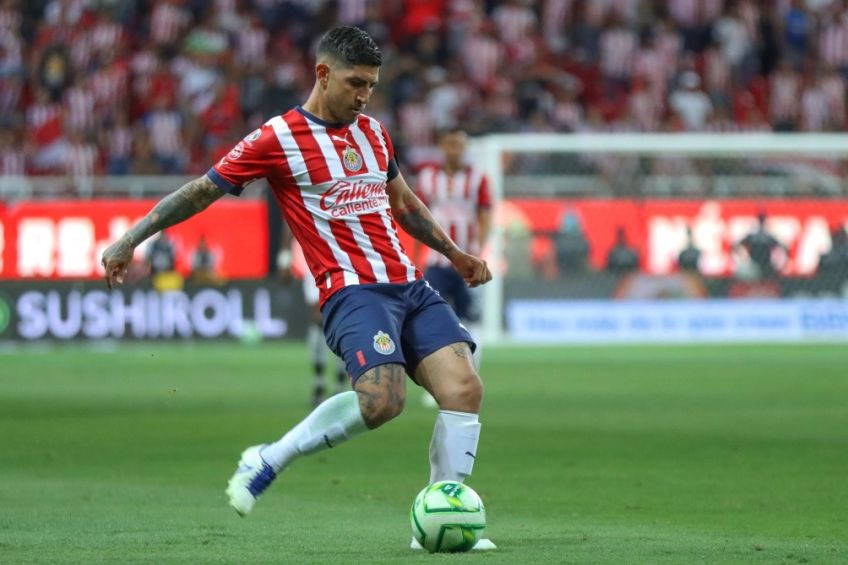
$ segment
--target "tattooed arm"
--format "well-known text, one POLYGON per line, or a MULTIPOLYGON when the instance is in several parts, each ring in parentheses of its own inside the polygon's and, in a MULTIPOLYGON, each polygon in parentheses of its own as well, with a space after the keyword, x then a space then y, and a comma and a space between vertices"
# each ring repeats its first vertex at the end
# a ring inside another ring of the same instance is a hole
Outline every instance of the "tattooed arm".
POLYGON ((134 249, 141 243, 155 233, 181 222, 204 210, 215 201, 226 194, 205 175, 186 184, 178 190, 163 198, 151 211, 116 242, 104 251, 101 262, 104 268, 107 285, 111 290, 113 282, 122 283, 127 268, 132 259, 134 249))
POLYGON ((447 257, 469 285, 473 287, 491 281, 491 275, 485 261, 463 252, 451 239, 443 229, 435 220, 429 210, 413 192, 399 173, 395 178, 388 183, 387 190, 393 215, 401 227, 415 239, 447 257))

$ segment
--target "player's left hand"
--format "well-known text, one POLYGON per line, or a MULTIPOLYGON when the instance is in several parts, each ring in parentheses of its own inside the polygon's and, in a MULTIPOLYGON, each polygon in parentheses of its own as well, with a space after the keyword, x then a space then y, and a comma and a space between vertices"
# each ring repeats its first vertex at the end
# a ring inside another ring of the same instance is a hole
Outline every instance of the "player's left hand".
POLYGON ((463 278, 468 285, 472 288, 488 282, 492 279, 492 275, 485 261, 475 256, 459 251, 454 254, 451 260, 455 268, 463 278))

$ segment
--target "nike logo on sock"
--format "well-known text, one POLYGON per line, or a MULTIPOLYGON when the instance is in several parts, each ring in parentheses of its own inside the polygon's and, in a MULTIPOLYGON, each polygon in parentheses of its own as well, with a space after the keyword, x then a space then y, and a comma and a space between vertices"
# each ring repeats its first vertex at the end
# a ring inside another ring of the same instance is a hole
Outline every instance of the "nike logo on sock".
POLYGON ((470 453, 472 452, 466 451, 465 454, 470 456, 475 459, 477 459, 476 458, 475 454, 470 453))
POLYGON ((236 471, 241 473, 250 471, 254 468, 253 467, 249 465, 241 464, 236 471))

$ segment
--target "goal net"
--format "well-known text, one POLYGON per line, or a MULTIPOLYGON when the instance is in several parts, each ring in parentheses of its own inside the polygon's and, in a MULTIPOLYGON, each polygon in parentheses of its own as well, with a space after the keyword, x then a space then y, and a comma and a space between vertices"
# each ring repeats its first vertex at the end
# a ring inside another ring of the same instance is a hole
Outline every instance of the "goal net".
POLYGON ((844 339, 848 336, 848 180, 848 135, 828 134, 779 135, 758 134, 527 134, 493 135, 475 140, 472 151, 475 162, 487 171, 497 206, 488 256, 497 275, 482 291, 484 338, 489 342, 569 342, 844 339))

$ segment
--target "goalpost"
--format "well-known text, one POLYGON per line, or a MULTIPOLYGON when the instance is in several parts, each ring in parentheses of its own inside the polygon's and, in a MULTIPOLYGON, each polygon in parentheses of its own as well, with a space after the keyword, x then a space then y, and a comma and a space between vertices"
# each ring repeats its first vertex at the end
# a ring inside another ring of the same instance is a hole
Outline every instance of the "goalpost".
POLYGON ((496 206, 488 255, 493 264, 495 276, 491 282, 483 287, 482 322, 484 341, 495 344, 510 342, 511 337, 504 324, 505 306, 503 262, 505 237, 503 211, 504 203, 517 198, 578 201, 586 199, 633 200, 656 199, 700 199, 705 201, 744 198, 766 201, 803 197, 845 200, 848 196, 845 178, 848 159, 848 134, 774 134, 770 133, 716 134, 582 134, 495 134, 471 140, 471 156, 487 173, 496 206))

